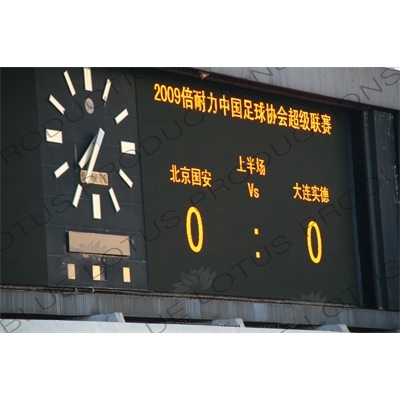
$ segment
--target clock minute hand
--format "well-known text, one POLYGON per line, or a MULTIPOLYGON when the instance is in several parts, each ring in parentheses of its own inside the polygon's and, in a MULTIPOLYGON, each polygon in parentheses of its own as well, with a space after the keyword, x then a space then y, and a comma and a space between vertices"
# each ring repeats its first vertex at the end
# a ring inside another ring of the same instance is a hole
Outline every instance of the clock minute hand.
POLYGON ((99 130, 91 145, 92 146, 93 146, 91 153, 89 164, 86 175, 85 182, 88 183, 88 179, 91 177, 97 158, 104 136, 105 133, 100 127, 99 130))
POLYGON ((78 164, 82 170, 87 163, 92 154, 95 140, 97 136, 97 134, 92 140, 89 146, 82 157, 78 164))

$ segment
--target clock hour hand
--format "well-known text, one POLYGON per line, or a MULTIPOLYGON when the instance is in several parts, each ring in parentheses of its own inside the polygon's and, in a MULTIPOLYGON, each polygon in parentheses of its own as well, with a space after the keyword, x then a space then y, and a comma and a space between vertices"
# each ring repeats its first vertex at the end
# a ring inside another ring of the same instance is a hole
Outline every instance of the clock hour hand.
POLYGON ((105 132, 100 128, 96 136, 94 141, 93 148, 88 168, 86 175, 85 182, 87 183, 91 176, 97 159, 105 132))
POLYGON ((83 156, 79 162, 79 166, 82 168, 85 166, 90 158, 88 169, 86 173, 85 182, 88 183, 92 174, 102 142, 105 133, 100 127, 97 134, 94 138, 83 156))

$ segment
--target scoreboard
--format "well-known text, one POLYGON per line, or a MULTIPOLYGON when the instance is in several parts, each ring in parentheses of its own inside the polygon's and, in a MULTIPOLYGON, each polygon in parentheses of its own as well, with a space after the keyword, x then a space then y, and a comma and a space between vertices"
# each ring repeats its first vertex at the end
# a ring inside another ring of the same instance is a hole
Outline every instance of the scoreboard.
POLYGON ((333 303, 358 304, 357 289, 350 294, 347 288, 358 286, 354 198, 351 158, 351 116, 346 110, 302 98, 288 97, 256 88, 245 89, 209 79, 203 79, 157 70, 141 70, 136 73, 136 88, 142 179, 149 289, 159 291, 300 301, 330 299, 333 303))
POLYGON ((35 68, 3 70, 2 94, 6 99, 2 122, 6 133, 2 138, 2 220, 2 280, 3 284, 54 287, 61 289, 95 288, 103 290, 144 291, 298 302, 313 302, 375 307, 375 265, 372 260, 370 207, 376 196, 370 189, 373 176, 365 166, 367 143, 366 111, 340 106, 336 100, 255 83, 234 82, 232 78, 185 69, 68 68, 35 68), (29 94, 21 104, 20 99, 24 92, 29 94))

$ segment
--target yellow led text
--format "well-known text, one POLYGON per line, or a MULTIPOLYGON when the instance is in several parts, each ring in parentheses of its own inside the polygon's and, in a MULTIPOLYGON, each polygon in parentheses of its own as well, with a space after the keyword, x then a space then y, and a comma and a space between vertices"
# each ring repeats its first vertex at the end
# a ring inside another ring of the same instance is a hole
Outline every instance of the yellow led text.
POLYGON ((252 199, 253 197, 257 199, 260 197, 260 193, 259 188, 256 187, 255 188, 254 183, 247 182, 249 195, 252 199))
POLYGON ((202 218, 199 210, 195 207, 190 207, 187 213, 186 218, 186 232, 189 246, 192 251, 197 253, 201 251, 203 245, 204 235, 203 230, 204 232, 202 218), (193 214, 195 216, 198 228, 198 241, 196 245, 194 242, 192 232, 192 218, 193 214))
POLYGON ((290 108, 285 108, 281 105, 275 105, 271 103, 255 102, 249 99, 244 99, 232 97, 228 97, 224 94, 220 97, 216 97, 213 92, 206 93, 204 90, 195 90, 185 86, 181 88, 168 86, 155 82, 154 87, 155 92, 154 99, 155 101, 179 105, 185 109, 196 110, 200 112, 213 114, 222 113, 224 117, 228 116, 244 120, 255 121, 271 125, 276 125, 297 130, 312 131, 311 132, 331 135, 332 128, 330 115, 290 108))
POLYGON ((317 264, 321 261, 322 255, 322 238, 320 229, 318 225, 315 221, 310 221, 308 225, 307 232, 307 246, 310 258, 315 264, 317 264), (312 232, 315 231, 316 238, 317 242, 317 254, 316 256, 313 249, 312 238, 312 232))
POLYGON ((296 199, 312 202, 329 203, 329 189, 325 186, 318 186, 314 185, 312 186, 307 184, 303 184, 300 186, 296 181, 296 185, 293 188, 295 192, 293 198, 296 199))
POLYGON ((185 166, 179 168, 174 164, 172 164, 170 172, 171 172, 170 180, 175 183, 179 183, 187 185, 207 187, 211 187, 211 183, 212 175, 207 169, 203 170, 196 168, 189 168, 185 166))
MULTIPOLYGON (((238 165, 237 172, 249 173, 250 175, 257 174, 264 176, 266 175, 266 169, 265 160, 256 158, 250 156, 246 157, 239 155, 238 160, 238 165)), ((256 199, 260 198, 260 188, 255 187, 254 183, 248 182, 247 183, 249 196, 256 199)))
POLYGON ((249 172, 250 174, 257 173, 261 175, 266 175, 266 168, 265 161, 262 159, 250 157, 243 157, 239 154, 239 168, 237 168, 238 173, 239 172, 245 172, 243 173, 249 172))
MULTIPOLYGON (((260 257, 261 259, 261 253, 258 251, 255 252, 255 257, 259 259, 260 257)), ((259 230, 258 228, 254 228, 254 235, 259 235, 259 230)))

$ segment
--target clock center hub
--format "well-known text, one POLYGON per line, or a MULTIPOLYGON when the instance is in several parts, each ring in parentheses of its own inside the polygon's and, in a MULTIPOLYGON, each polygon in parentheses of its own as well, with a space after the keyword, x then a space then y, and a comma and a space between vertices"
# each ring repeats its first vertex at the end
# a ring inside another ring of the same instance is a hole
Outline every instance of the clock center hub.
POLYGON ((81 170, 80 173, 80 177, 81 183, 87 183, 93 185, 97 185, 108 186, 109 182, 108 181, 108 174, 104 172, 100 172, 92 171, 92 172, 88 178, 86 177, 87 173, 87 171, 85 170, 81 170))

